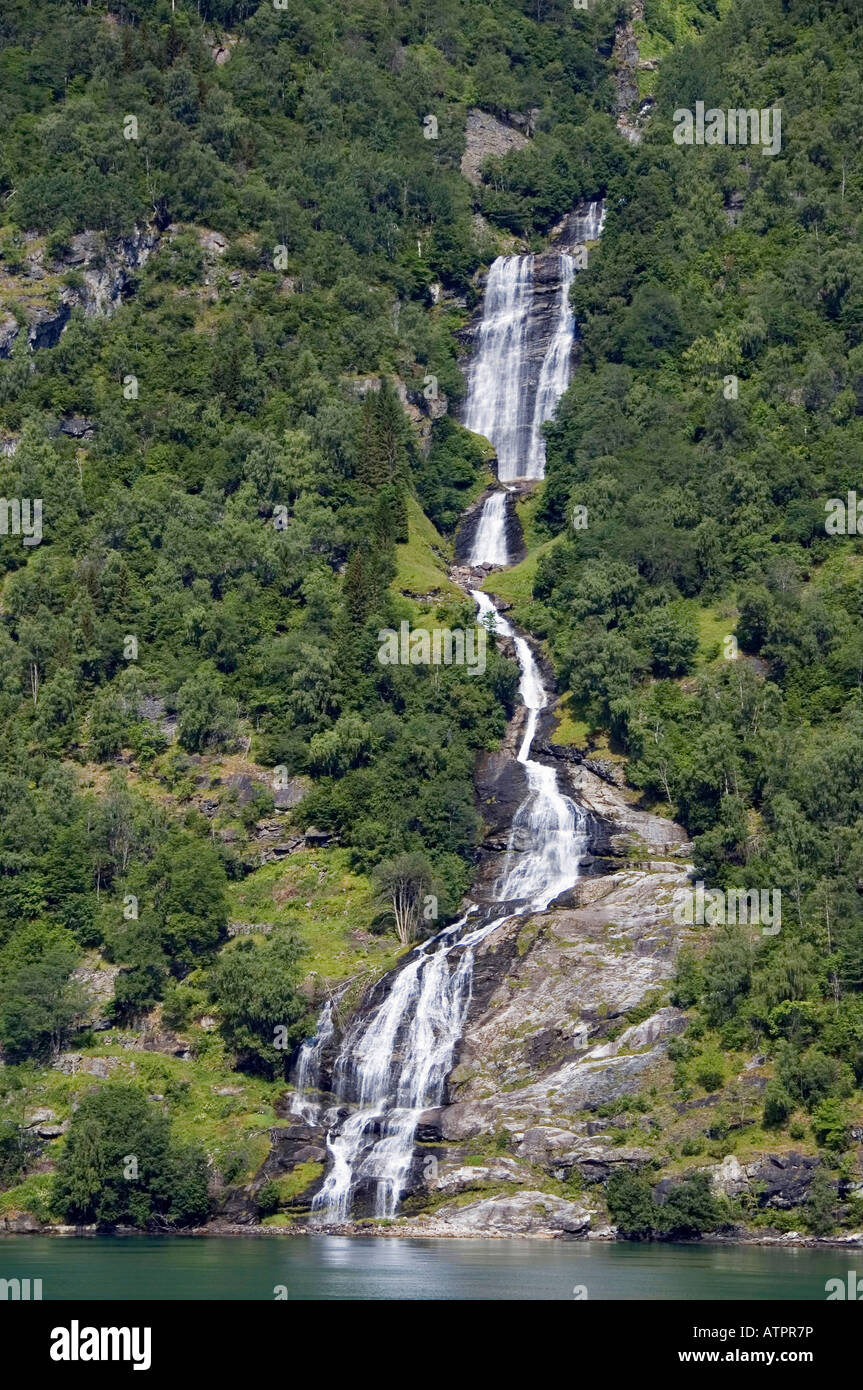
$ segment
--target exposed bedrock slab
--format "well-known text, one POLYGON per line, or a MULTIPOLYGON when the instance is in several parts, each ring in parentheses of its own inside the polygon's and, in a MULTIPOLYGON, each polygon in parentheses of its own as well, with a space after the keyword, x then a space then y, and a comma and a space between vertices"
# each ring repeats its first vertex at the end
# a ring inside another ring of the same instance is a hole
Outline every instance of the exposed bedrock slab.
POLYGON ((511 1236, 526 1235, 553 1238, 583 1239, 587 1237, 591 1221, 591 1210, 578 1203, 538 1191, 526 1191, 510 1195, 492 1196, 464 1206, 445 1206, 432 1215, 419 1217, 413 1222, 419 1235, 424 1232, 438 1236, 511 1236))
MULTIPOLYGON (((582 877, 564 900, 545 912, 512 917, 477 947, 472 1000, 455 1067, 448 1082, 446 1107, 423 1118, 424 1133, 450 1142, 504 1129, 517 1136, 544 1124, 578 1135, 578 1115, 661 1082, 669 1073, 667 1041, 684 1028, 682 1014, 667 1001, 677 953, 691 930, 672 922, 673 894, 688 881, 688 847, 683 831, 673 823, 634 808, 621 792, 582 766, 567 766, 567 783, 592 816, 592 838, 614 855, 620 867, 599 877, 582 877)), ((482 768, 487 785, 497 785, 502 802, 518 797, 517 777, 491 754, 482 768)), ((556 1168, 573 1167, 582 1140, 569 1146, 570 1160, 555 1163, 556 1168)))

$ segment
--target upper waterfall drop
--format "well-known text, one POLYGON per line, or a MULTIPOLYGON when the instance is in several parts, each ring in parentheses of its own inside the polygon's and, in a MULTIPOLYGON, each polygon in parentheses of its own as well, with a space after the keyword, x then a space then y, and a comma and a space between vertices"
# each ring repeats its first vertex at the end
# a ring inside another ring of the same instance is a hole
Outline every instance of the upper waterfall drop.
POLYGON ((574 258, 565 253, 547 253, 542 257, 523 255, 497 257, 488 274, 483 315, 478 329, 476 350, 469 377, 463 422, 467 428, 485 436, 496 447, 499 480, 539 479, 544 476, 545 446, 540 427, 549 418, 568 383, 576 323, 568 301, 575 268, 574 258), (551 288, 553 301, 551 332, 542 326, 550 312, 544 307, 551 288))

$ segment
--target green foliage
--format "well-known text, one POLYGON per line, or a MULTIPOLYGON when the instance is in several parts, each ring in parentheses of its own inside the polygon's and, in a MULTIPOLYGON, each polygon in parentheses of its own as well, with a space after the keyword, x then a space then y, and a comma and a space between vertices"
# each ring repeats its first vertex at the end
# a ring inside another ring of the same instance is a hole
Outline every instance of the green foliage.
POLYGON ((32 1131, 14 1122, 6 1121, 0 1123, 0 1186, 5 1187, 11 1186, 32 1163, 39 1153, 40 1145, 37 1137, 32 1131))
POLYGON ((818 1103, 812 1114, 812 1129, 819 1147, 840 1151, 846 1147, 848 1142, 848 1126, 843 1107, 840 1101, 834 1097, 827 1097, 818 1103))
POLYGON ((247 939, 240 940, 220 957, 211 974, 211 995, 219 1009, 221 1034, 227 1045, 237 1054, 238 1065, 265 1070, 266 1075, 285 1074, 293 1047, 308 1031, 311 1020, 307 1000, 299 990, 301 946, 292 935, 281 933, 258 945, 247 939))
POLYGON ((620 1227, 622 1233, 629 1239, 649 1238, 653 1234, 657 1219, 657 1208, 650 1185, 645 1178, 636 1175, 622 1168, 611 1175, 606 1186, 606 1193, 611 1221, 620 1227))
POLYGON ((836 1227, 836 1193, 833 1185, 824 1169, 819 1166, 814 1173, 804 1207, 806 1222, 811 1233, 816 1236, 824 1236, 830 1234, 836 1227))
POLYGON ((271 1181, 266 1183, 257 1191, 255 1199, 261 1216, 272 1215, 277 1211, 281 1203, 281 1195, 278 1185, 271 1181))
POLYGON ((713 1229, 720 1219, 720 1209, 711 1189, 709 1173, 694 1173, 672 1187, 661 1210, 661 1228, 671 1238, 699 1236, 703 1231, 713 1229))
POLYGON ((205 1219, 209 1209, 206 1157, 198 1147, 173 1141, 169 1119, 146 1100, 137 1088, 110 1082, 85 1096, 73 1117, 69 1134, 58 1164, 51 1203, 68 1223, 128 1224, 154 1228, 193 1225, 205 1219))
POLYGON ((766 1051, 778 1073, 765 1098, 765 1124, 783 1126, 796 1106, 833 1111, 862 1079, 858 1016, 863 978, 860 844, 863 649, 857 632, 862 577, 853 537, 831 536, 825 528, 826 503, 856 487, 853 462, 863 440, 861 346, 863 175, 855 78, 863 37, 855 7, 764 0, 756 6, 731 3, 715 23, 704 5, 687 11, 653 0, 644 13, 651 53, 663 54, 652 115, 633 163, 611 173, 604 238, 571 293, 582 336, 582 363, 548 433, 547 479, 537 521, 556 541, 536 566, 532 611, 550 637, 558 670, 580 712, 626 755, 628 781, 683 822, 695 840, 696 876, 723 889, 757 887, 782 892, 782 929, 771 937, 733 925, 711 928, 708 948, 680 959, 674 1002, 696 1010, 724 1045, 766 1051), (745 148, 676 147, 670 139, 674 110, 701 100, 726 108, 742 89, 753 107, 783 106, 783 146, 775 158, 752 160, 745 148), (710 645, 698 645, 696 621, 709 610, 710 645), (573 506, 587 507, 588 528, 571 531, 573 506))
POLYGON ((619 1170, 611 1175, 606 1185, 606 1192, 611 1219, 628 1239, 641 1239, 659 1236, 668 1239, 693 1238, 715 1228, 721 1219, 721 1209, 711 1190, 709 1174, 697 1172, 671 1185, 662 1202, 658 1202, 647 1179, 626 1170, 619 1170))
POLYGON ((58 1050, 74 1024, 86 1012, 86 999, 81 986, 70 976, 79 956, 74 938, 64 929, 53 929, 43 924, 35 924, 24 928, 0 950, 0 1044, 9 1061, 15 1062, 31 1054, 44 1059, 58 1050))

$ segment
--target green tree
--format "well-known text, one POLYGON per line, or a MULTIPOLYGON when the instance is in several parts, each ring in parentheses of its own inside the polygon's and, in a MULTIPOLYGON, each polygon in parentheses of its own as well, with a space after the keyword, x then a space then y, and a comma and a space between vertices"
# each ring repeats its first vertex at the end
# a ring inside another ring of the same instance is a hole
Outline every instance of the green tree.
POLYGON ((211 977, 211 995, 219 1009, 221 1034, 227 1046, 236 1053, 239 1065, 264 1071, 269 1075, 285 1075, 293 1046, 306 1034, 310 1021, 308 1004, 300 989, 302 946, 292 935, 278 933, 259 945, 245 939, 224 952, 214 967, 211 977))
POLYGON ((147 1101, 139 1089, 118 1083, 107 1083, 84 1097, 73 1117, 54 1181, 52 1204, 67 1222, 109 1225, 126 1224, 152 1228, 190 1225, 204 1220, 209 1210, 206 1157, 197 1146, 174 1143, 168 1117, 147 1101))

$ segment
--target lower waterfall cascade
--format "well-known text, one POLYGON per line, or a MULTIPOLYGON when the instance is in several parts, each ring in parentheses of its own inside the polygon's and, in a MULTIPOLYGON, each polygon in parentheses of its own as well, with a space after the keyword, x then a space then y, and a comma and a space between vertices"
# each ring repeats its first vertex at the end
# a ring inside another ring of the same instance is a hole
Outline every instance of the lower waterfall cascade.
MULTIPOLYGON (((312 1222, 326 1227, 348 1221, 353 1197, 360 1185, 374 1187, 374 1215, 381 1218, 394 1216, 411 1166, 417 1122, 423 1111, 440 1105, 471 999, 475 946, 511 916, 540 911, 577 880, 584 843, 584 819, 577 805, 558 790, 555 768, 530 760, 531 745, 548 698, 531 647, 497 612, 487 595, 471 590, 480 621, 489 623, 497 634, 514 640, 521 673, 519 692, 527 717, 517 759, 525 769, 528 791, 515 816, 504 866, 495 888, 495 900, 508 908, 502 915, 475 905, 458 921, 413 950, 407 964, 397 971, 387 996, 369 1017, 361 1014, 347 1030, 334 1066, 332 1088, 337 1104, 323 1117, 329 1128, 327 1147, 330 1161, 325 1180, 312 1205, 312 1222), (357 1107, 344 1119, 339 1118, 346 1104, 357 1107), (516 835, 526 848, 515 847, 516 835)), ((303 1058, 303 1082, 307 1085, 315 1040, 303 1058)), ((328 1027, 322 1015, 317 1037, 328 1027)))
POLYGON ((509 563, 509 556, 506 533, 507 519, 507 492, 495 491, 487 500, 482 509, 467 564, 475 568, 487 564, 505 566, 509 563))

